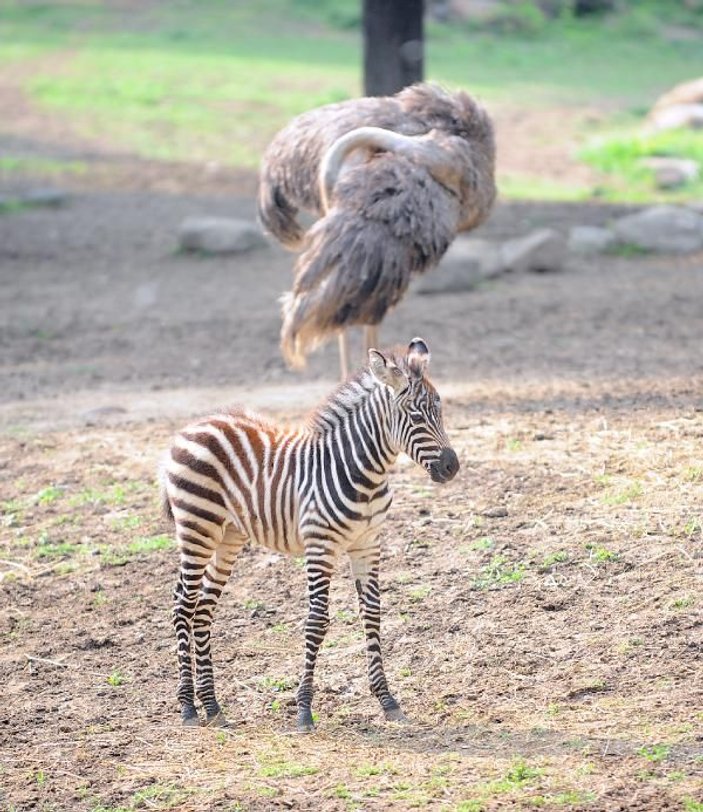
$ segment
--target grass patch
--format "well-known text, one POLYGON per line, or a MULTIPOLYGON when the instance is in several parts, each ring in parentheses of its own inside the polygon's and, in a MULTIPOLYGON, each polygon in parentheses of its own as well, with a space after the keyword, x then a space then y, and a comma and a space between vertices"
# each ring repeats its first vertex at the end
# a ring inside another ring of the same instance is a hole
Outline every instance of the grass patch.
MULTIPOLYGON (((360 6, 355 0, 298 1, 266 0, 250 5, 204 0, 197 4, 136 4, 126 19, 119 7, 111 4, 10 3, 3 11, 4 38, 0 44, 0 64, 27 64, 32 72, 24 88, 38 105, 69 121, 74 129, 86 136, 106 138, 116 147, 153 159, 200 161, 254 168, 269 137, 292 116, 308 108, 358 95, 360 91, 360 6), (30 65, 29 60, 59 52, 51 67, 30 65)), ((663 6, 651 6, 601 19, 575 21, 568 13, 551 21, 531 3, 511 4, 504 16, 488 26, 432 22, 427 26, 426 59, 428 78, 450 85, 467 86, 489 103, 537 108, 559 105, 582 108, 595 103, 607 109, 645 109, 664 88, 703 72, 703 51, 698 40, 671 42, 657 19, 674 15, 663 6)), ((562 200, 585 200, 593 191, 575 185, 510 174, 499 182, 504 196, 562 200)), ((81 162, 61 162, 33 167, 44 172, 82 172, 81 162)), ((589 147, 585 155, 596 166, 608 161, 616 147, 589 147)), ((5 158, 8 171, 28 170, 31 159, 5 158)))
POLYGON ((642 484, 638 481, 634 481, 625 488, 606 494, 603 498, 603 502, 608 505, 619 505, 626 504, 638 499, 643 493, 642 484))
POLYGON ((295 778, 303 776, 316 774, 320 771, 317 767, 283 760, 273 761, 260 767, 258 773, 260 776, 270 778, 295 778))
POLYGON ((646 158, 663 157, 674 157, 695 160, 703 169, 703 140, 697 131, 681 129, 650 135, 632 132, 602 136, 581 150, 580 158, 604 174, 601 196, 609 200, 634 202, 647 201, 655 198, 674 202, 703 196, 703 175, 678 188, 665 191, 656 187, 653 170, 644 165, 646 158))
POLYGON ((658 763, 666 759, 669 755, 671 748, 669 745, 660 743, 649 746, 644 746, 637 751, 640 756, 653 763, 658 763))
POLYGON ((0 174, 25 174, 44 175, 83 174, 88 170, 86 162, 34 157, 30 158, 17 156, 0 156, 0 174))
POLYGON ((504 586, 518 582, 523 579, 525 571, 525 565, 521 563, 514 564, 510 562, 503 555, 494 555, 489 563, 482 568, 474 582, 475 589, 487 589, 504 586))
POLYGON ((589 557, 590 561, 600 564, 604 564, 610 562, 616 562, 619 558, 619 554, 602 545, 587 544, 586 547, 589 553, 589 557))
POLYGON ((101 552, 101 560, 103 564, 115 566, 121 566, 127 563, 134 558, 146 555, 163 550, 169 549, 174 545, 174 541, 171 536, 163 534, 147 537, 141 537, 126 545, 113 548, 108 547, 104 545, 100 548, 101 552))

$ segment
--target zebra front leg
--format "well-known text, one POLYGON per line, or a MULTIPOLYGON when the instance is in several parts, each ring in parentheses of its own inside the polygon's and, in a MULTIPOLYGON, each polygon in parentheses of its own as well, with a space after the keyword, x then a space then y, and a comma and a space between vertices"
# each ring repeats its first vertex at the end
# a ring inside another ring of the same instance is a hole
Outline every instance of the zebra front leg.
POLYGON ((234 561, 246 541, 244 536, 228 531, 207 566, 200 591, 193 621, 193 632, 195 652, 196 678, 196 694, 206 712, 206 725, 227 726, 227 721, 216 699, 211 651, 211 630, 214 612, 223 589, 231 573, 234 561))
POLYGON ((326 548, 317 546, 306 549, 308 594, 309 604, 305 628, 305 660, 303 673, 296 696, 297 706, 297 729, 302 732, 311 732, 314 728, 311 706, 313 694, 313 683, 314 671, 317 655, 329 625, 329 590, 333 564, 326 548))
POLYGON ((366 637, 368 674, 371 692, 379 700, 386 719, 392 721, 407 721, 397 701, 390 692, 384 670, 382 658, 380 636, 380 595, 378 575, 379 570, 380 546, 374 545, 373 547, 350 552, 352 572, 359 600, 360 612, 366 637))

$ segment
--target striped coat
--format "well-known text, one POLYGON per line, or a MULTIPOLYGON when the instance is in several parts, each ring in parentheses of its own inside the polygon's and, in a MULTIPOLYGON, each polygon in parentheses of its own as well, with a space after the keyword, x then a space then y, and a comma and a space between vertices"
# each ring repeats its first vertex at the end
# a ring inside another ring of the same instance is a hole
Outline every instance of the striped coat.
POLYGON ((372 349, 369 367, 342 385, 300 428, 281 428, 245 411, 221 412, 192 424, 178 433, 163 471, 166 509, 175 521, 181 564, 175 592, 174 621, 177 636, 180 671, 179 696, 184 724, 198 724, 195 696, 202 702, 208 722, 224 721, 215 695, 210 646, 212 614, 240 549, 249 541, 280 552, 305 556, 308 581, 309 609, 305 630, 306 660, 297 696, 299 728, 310 730, 313 674, 317 654, 329 622, 328 604, 329 584, 338 557, 345 552, 350 559, 366 633, 370 684, 388 718, 400 718, 403 714, 388 688, 381 659, 378 573, 380 554, 378 534, 392 500, 387 474, 400 451, 405 451, 437 481, 452 479, 459 467, 444 431, 438 394, 425 375, 430 353, 425 342, 415 338, 404 357, 386 356, 372 349), (191 638, 194 643, 196 680, 193 686, 191 638))

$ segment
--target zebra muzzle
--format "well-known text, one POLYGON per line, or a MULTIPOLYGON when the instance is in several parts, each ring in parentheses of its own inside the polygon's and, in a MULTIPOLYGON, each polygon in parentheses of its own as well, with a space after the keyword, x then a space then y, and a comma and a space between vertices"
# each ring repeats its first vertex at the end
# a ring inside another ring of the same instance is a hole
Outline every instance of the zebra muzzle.
POLYGON ((457 456, 453 449, 447 447, 442 449, 439 458, 429 466, 429 472, 433 481, 443 483, 447 482, 454 478, 460 467, 457 456))

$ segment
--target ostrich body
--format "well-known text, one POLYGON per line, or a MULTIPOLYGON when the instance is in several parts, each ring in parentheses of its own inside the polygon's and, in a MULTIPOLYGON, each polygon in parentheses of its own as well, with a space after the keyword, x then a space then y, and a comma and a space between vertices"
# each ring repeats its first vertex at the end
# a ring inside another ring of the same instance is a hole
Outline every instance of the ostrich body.
MULTIPOLYGON (((324 340, 353 324, 367 327, 367 344, 375 344, 375 327, 402 297, 414 275, 436 266, 458 232, 472 229, 487 218, 495 197, 493 128, 487 113, 465 92, 450 93, 432 84, 417 84, 391 97, 365 98, 328 105, 298 116, 274 138, 264 155, 261 168, 258 207, 261 224, 285 246, 298 252, 293 290, 284 295, 281 346, 284 357, 293 366, 302 366, 306 355, 324 340), (319 217, 306 233, 296 219, 300 209, 319 217)), ((346 363, 345 346, 342 342, 342 366, 346 363)))

